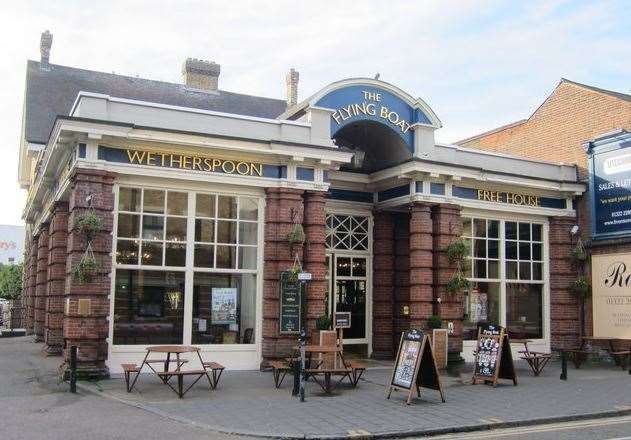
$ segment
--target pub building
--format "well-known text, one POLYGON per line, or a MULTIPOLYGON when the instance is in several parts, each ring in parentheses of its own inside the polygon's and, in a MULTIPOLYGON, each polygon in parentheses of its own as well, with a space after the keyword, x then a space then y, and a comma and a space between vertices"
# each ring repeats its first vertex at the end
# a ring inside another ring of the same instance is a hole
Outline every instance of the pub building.
POLYGON ((561 277, 554 262, 567 257, 570 229, 577 219, 573 200, 587 189, 577 178, 577 167, 435 143, 434 134, 442 122, 426 102, 382 80, 363 78, 343 79, 324 86, 304 100, 297 101, 298 73, 293 69, 286 75, 287 97, 281 100, 224 91, 219 88, 220 65, 189 58, 182 65, 183 83, 169 83, 50 64, 51 33, 42 34, 41 61, 28 61, 19 168, 20 185, 29 191, 23 215, 27 228, 23 297, 26 327, 51 355, 67 356, 71 345, 79 346, 79 364, 86 376, 120 373, 120 363, 141 361, 147 345, 180 344, 201 346, 202 355, 233 369, 259 369, 267 360, 288 355, 298 338, 288 330, 280 309, 280 276, 299 260, 303 270, 313 275, 305 290, 304 310, 308 334, 314 334, 317 317, 337 311, 351 311, 351 327, 344 331, 345 350, 369 357, 392 359, 402 330, 426 327, 429 316, 438 314, 449 331, 449 357, 471 359, 478 324, 487 322, 505 326, 512 337, 530 339, 535 350, 551 349, 551 305, 563 301, 567 294, 554 288, 561 277), (472 284, 468 290, 450 295, 444 287, 457 269, 446 259, 446 246, 463 236, 471 249, 462 271, 472 284), (77 221, 95 213, 102 221, 89 246, 77 221), (98 267, 87 281, 75 275, 84 259, 94 256, 98 267), (289 243, 288 234, 301 224, 307 237, 304 244, 289 243))

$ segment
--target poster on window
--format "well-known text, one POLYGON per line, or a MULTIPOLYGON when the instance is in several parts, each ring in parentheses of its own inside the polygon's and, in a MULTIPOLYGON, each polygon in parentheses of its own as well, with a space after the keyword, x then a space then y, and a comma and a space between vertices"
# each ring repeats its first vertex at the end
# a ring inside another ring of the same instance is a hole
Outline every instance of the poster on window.
POLYGON ((472 289, 470 296, 470 308, 469 312, 470 316, 470 321, 474 323, 487 321, 488 317, 488 297, 487 293, 480 292, 478 289, 472 289))
POLYGON ((237 306, 237 288, 212 288, 212 298, 211 321, 212 325, 225 324, 236 324, 237 306))
POLYGON ((593 313, 593 333, 594 337, 618 338, 626 339, 631 337, 631 253, 622 253, 618 254, 592 255, 592 291, 593 313))

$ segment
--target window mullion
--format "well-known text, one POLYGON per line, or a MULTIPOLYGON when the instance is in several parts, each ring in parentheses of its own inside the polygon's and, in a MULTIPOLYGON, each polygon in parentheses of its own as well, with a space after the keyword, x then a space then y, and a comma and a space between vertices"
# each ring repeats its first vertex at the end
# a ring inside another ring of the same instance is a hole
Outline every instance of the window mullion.
POLYGON ((506 245, 505 234, 505 220, 500 220, 499 231, 499 250, 500 282, 499 315, 499 325, 506 327, 506 266, 505 249, 506 245))

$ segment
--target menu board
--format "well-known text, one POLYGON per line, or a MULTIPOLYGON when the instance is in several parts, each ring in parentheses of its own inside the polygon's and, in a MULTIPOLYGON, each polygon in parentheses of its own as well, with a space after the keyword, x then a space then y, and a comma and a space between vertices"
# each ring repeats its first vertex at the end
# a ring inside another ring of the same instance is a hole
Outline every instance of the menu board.
POLYGON ((513 362, 509 339, 503 327, 492 325, 488 325, 480 327, 479 326, 473 377, 473 385, 478 380, 485 382, 491 382, 495 387, 499 378, 512 380, 517 386, 517 380, 513 362))
POLYGON ((414 391, 420 398, 420 388, 425 387, 439 391, 443 402, 445 401, 436 364, 429 339, 421 330, 413 329, 402 333, 401 340, 394 367, 387 397, 389 399, 393 390, 398 389, 403 389, 408 390, 408 397, 406 403, 410 404, 414 391))
POLYGON ((288 273, 283 271, 280 278, 280 315, 279 319, 280 325, 280 334, 295 334, 299 333, 301 329, 302 287, 302 283, 297 281, 293 282, 287 279, 288 273))

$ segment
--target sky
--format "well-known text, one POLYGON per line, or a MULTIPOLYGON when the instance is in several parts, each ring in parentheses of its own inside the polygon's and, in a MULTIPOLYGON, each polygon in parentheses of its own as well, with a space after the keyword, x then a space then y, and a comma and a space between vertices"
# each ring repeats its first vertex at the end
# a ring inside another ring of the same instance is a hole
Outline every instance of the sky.
POLYGON ((219 89, 285 99, 285 73, 292 67, 300 72, 299 99, 305 98, 333 81, 349 77, 372 77, 379 72, 380 78, 427 102, 444 124, 436 133, 437 142, 449 143, 529 116, 563 78, 625 93, 631 93, 631 28, 627 22, 631 12, 630 1, 469 1, 465 0, 415 1, 222 1, 181 0, 173 1, 37 1, 21 0, 3 4, 0 14, 0 78, 0 185, 4 208, 0 210, 0 224, 19 224, 27 193, 17 185, 18 156, 27 59, 39 60, 39 36, 46 28, 54 34, 51 63, 172 82, 181 82, 181 65, 186 56, 217 61, 221 66, 219 89))

